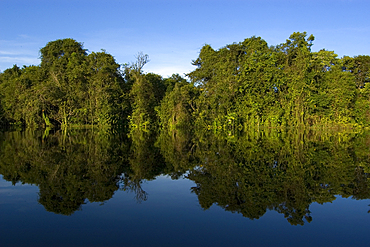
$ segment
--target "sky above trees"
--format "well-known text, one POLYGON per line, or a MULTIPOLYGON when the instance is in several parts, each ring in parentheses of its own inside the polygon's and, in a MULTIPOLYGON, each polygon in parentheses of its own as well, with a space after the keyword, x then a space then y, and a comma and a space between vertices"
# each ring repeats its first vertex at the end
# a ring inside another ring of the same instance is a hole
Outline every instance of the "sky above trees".
POLYGON ((223 1, 199 0, 151 0, 101 1, 73 0, 55 1, 37 0, 33 1, 23 0, 0 0, 0 67, 0 72, 15 65, 40 65, 39 50, 52 40, 67 38, 73 38, 92 51, 103 49, 114 55, 117 62, 121 64, 135 61, 135 56, 139 51, 149 55, 150 62, 144 68, 145 72, 153 72, 167 77, 174 73, 185 74, 195 69, 190 62, 198 57, 200 50, 204 44, 210 44, 215 50, 227 44, 240 41, 252 36, 260 36, 267 41, 270 46, 284 43, 291 33, 304 31, 315 36, 313 51, 323 49, 332 50, 341 57, 345 55, 352 56, 370 54, 369 40, 370 36, 370 26, 367 18, 370 7, 370 2, 364 0, 292 1, 254 0, 250 1, 234 0, 223 1))

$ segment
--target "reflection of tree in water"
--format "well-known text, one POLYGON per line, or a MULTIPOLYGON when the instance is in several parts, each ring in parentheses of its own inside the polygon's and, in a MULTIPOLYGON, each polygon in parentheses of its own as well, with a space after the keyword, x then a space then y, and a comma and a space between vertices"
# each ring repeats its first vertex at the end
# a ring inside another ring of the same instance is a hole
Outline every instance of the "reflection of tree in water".
POLYGON ((135 193, 135 198, 138 203, 140 203, 147 200, 148 198, 148 194, 142 188, 142 186, 143 180, 131 180, 123 175, 122 174, 120 181, 120 187, 122 190, 135 193))
POLYGON ((197 143, 196 158, 201 162, 189 172, 188 178, 196 182, 196 186, 191 189, 198 197, 200 205, 206 209, 216 204, 228 211, 237 212, 251 219, 258 219, 268 210, 274 210, 283 214, 292 225, 303 225, 305 220, 309 223, 312 219, 309 205, 314 202, 323 203, 335 200, 335 194, 356 199, 370 198, 370 175, 364 171, 369 168, 369 163, 368 151, 363 144, 355 145, 349 133, 342 136, 310 132, 294 134, 273 132, 250 133, 231 142, 216 135, 211 135, 197 143))
POLYGON ((149 132, 149 133, 141 131, 137 129, 132 132, 130 136, 132 141, 130 152, 129 162, 130 166, 130 178, 134 180, 136 179, 140 180, 141 179, 151 180, 156 178, 155 177, 161 174, 165 165, 164 161, 159 149, 154 146, 155 138, 156 138, 155 133, 149 132))
POLYGON ((69 215, 80 208, 81 204, 88 200, 91 202, 102 202, 110 199, 118 188, 119 174, 122 173, 127 165, 125 155, 128 146, 125 143, 91 131, 87 131, 83 133, 77 132, 61 133, 59 132, 49 136, 44 140, 40 140, 35 133, 29 132, 22 133, 18 132, 7 133, 6 140, 2 143, 1 151, 0 172, 6 180, 12 181, 14 184, 18 182, 33 184, 38 185, 40 189, 39 194, 39 202, 49 211, 69 215))
POLYGON ((84 193, 80 193, 72 195, 64 188, 59 189, 51 188, 40 188, 39 197, 39 203, 43 205, 47 211, 52 212, 59 214, 70 215, 81 208, 81 205, 85 203, 84 193))
POLYGON ((193 134, 188 130, 182 130, 177 129, 169 131, 163 131, 159 134, 155 145, 160 148, 160 151, 165 160, 166 167, 164 171, 166 174, 170 175, 172 179, 177 179, 193 167, 194 160, 193 159, 194 157, 193 152, 195 146, 192 141, 193 134))
POLYGON ((35 184, 40 188, 39 201, 48 211, 68 215, 80 209, 85 202, 102 202, 110 199, 118 188, 135 193, 135 198, 139 203, 148 200, 148 195, 142 187, 143 182, 155 179, 159 174, 166 174, 175 179, 185 174, 197 184, 191 190, 196 194, 202 208, 207 209, 216 204, 228 211, 237 212, 251 219, 257 219, 264 215, 267 210, 274 210, 284 215, 292 225, 303 224, 312 220, 309 207, 314 201, 321 204, 335 200, 335 196, 350 197, 357 200, 370 198, 370 159, 368 145, 369 135, 334 134, 310 132, 296 133, 272 131, 251 132, 239 137, 225 138, 220 135, 203 133, 194 136, 178 130, 167 133, 163 132, 157 137, 152 133, 133 131, 129 139, 116 138, 110 135, 103 135, 88 131, 84 132, 52 133, 44 139, 31 132, 10 132, 3 134, 0 146, 0 172, 7 181, 35 184))
POLYGON ((47 211, 68 215, 80 209, 82 204, 88 202, 103 202, 110 199, 119 187, 135 193, 135 198, 138 202, 147 201, 147 193, 142 189, 141 185, 144 180, 152 180, 163 172, 165 164, 158 148, 154 147, 155 135, 141 132, 131 134, 131 139, 117 138, 112 135, 90 131, 81 131, 63 132, 59 131, 45 136, 41 139, 42 133, 28 132, 9 132, 5 134, 4 140, 1 144, 0 157, 0 172, 5 179, 15 184, 19 182, 38 185, 40 189, 39 194, 39 201, 47 211))
POLYGON ((151 132, 146 132, 136 129, 131 132, 130 137, 132 141, 129 158, 128 158, 130 166, 120 177, 120 185, 121 189, 127 191, 135 193, 135 199, 140 203, 147 200, 148 195, 142 188, 142 184, 144 180, 154 180, 158 175, 162 174, 165 166, 165 163, 159 149, 153 145, 156 139, 155 133, 151 132))

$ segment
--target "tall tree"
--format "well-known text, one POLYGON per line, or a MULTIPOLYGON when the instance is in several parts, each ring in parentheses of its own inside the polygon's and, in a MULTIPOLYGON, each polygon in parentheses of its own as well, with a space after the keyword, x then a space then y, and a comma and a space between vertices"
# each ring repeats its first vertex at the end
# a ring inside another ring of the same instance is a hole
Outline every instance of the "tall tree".
POLYGON ((58 40, 50 42, 43 48, 40 50, 41 54, 41 68, 45 74, 45 80, 41 88, 43 90, 39 93, 43 96, 43 102, 45 113, 65 127, 70 123, 82 123, 84 116, 80 114, 83 102, 86 97, 86 65, 85 61, 87 54, 81 43, 69 38, 68 39, 58 40))
POLYGON ((154 107, 155 103, 155 98, 153 86, 147 79, 144 75, 142 69, 145 64, 149 61, 149 56, 140 52, 137 56, 137 61, 127 68, 128 72, 130 76, 133 81, 132 87, 130 93, 132 109, 132 113, 130 117, 130 122, 131 127, 136 128, 142 128, 146 129, 150 124, 153 124, 153 120, 155 117, 154 107))
POLYGON ((310 71, 310 62, 312 59, 311 46, 315 36, 311 35, 306 39, 307 33, 294 32, 285 43, 281 44, 276 47, 277 55, 279 63, 284 72, 283 84, 281 88, 282 99, 281 104, 285 109, 284 118, 290 126, 305 125, 305 115, 307 108, 305 103, 307 98, 308 92, 307 86, 311 80, 309 75, 310 71))
POLYGON ((123 86, 124 83, 119 71, 120 65, 116 63, 112 55, 108 54, 104 51, 98 53, 93 52, 86 57, 87 63, 88 76, 86 88, 87 88, 87 98, 84 105, 82 113, 86 115, 86 122, 90 124, 110 125, 115 124, 122 123, 123 113, 128 106, 125 101, 126 97, 123 86))

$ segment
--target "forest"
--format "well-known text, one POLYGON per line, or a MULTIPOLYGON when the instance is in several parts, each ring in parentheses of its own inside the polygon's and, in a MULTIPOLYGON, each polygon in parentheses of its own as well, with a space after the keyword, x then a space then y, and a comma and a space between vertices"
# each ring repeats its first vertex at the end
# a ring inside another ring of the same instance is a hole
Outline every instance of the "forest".
POLYGON ((271 46, 260 37, 252 37, 238 43, 229 44, 217 50, 208 45, 202 47, 197 58, 191 62, 195 69, 187 75, 175 74, 168 78, 152 73, 144 73, 143 68, 149 61, 148 55, 139 52, 134 63, 118 64, 112 55, 103 50, 99 52, 90 52, 80 43, 70 38, 52 41, 40 50, 41 64, 20 67, 16 65, 0 73, 0 125, 2 129, 11 128, 58 128, 89 127, 109 130, 114 129, 173 129, 194 126, 198 128, 219 131, 234 129, 244 130, 258 126, 273 127, 310 127, 329 128, 338 127, 361 128, 370 126, 370 92, 369 83, 370 56, 366 55, 338 57, 334 52, 323 49, 317 52, 310 51, 314 40, 314 35, 308 36, 306 32, 295 32, 282 44, 271 46))
POLYGON ((48 211, 69 216, 88 202, 106 202, 118 190, 133 192, 138 202, 146 201, 149 196, 141 186, 143 182, 153 180, 159 175, 169 176, 173 179, 184 177, 194 182, 191 192, 197 195, 200 206, 205 210, 215 204, 227 211, 239 213, 250 219, 258 219, 268 211, 274 210, 281 214, 293 225, 302 225, 313 220, 309 206, 313 203, 321 204, 334 201, 338 195, 359 200, 370 198, 369 133, 363 129, 370 127, 370 55, 338 58, 334 51, 323 50, 312 52, 314 36, 296 31, 282 44, 271 46, 260 37, 252 37, 238 43, 229 44, 217 50, 206 44, 202 47, 197 58, 193 60, 194 70, 186 75, 174 74, 166 79, 156 73, 145 73, 143 68, 149 61, 149 56, 138 52, 135 62, 120 64, 107 51, 90 52, 80 43, 71 38, 52 41, 40 50, 41 65, 18 67, 14 66, 0 73, 0 173, 5 181, 38 185, 40 189, 38 202, 48 211), (338 128, 349 128, 349 131, 337 131, 338 128), (1 131, 10 129, 22 131, 1 131))

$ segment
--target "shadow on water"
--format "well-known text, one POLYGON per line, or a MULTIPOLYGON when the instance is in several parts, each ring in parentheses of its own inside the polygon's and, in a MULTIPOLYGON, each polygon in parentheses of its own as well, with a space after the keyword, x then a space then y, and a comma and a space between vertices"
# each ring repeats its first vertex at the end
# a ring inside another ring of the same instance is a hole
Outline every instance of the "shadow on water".
POLYGON ((227 211, 236 212, 250 219, 259 219, 269 210, 274 210, 280 213, 293 225, 302 225, 313 220, 311 214, 310 205, 315 202, 321 204, 334 201, 337 196, 358 200, 370 198, 370 154, 369 149, 370 133, 326 132, 307 130, 286 130, 267 129, 238 134, 180 131, 163 131, 159 134, 152 132, 132 132, 129 137, 125 135, 100 133, 89 130, 56 131, 40 132, 31 131, 15 132, 5 132, 0 135, 0 172, 4 179, 13 183, 25 183, 37 185, 39 189, 39 202, 47 211, 70 216, 86 202, 103 202, 109 200, 118 189, 134 192, 137 202, 144 202, 150 199, 142 187, 143 180, 155 180, 158 175, 167 175, 174 179, 186 177, 196 183, 190 190, 197 195, 200 205, 204 210, 216 205, 227 211))

